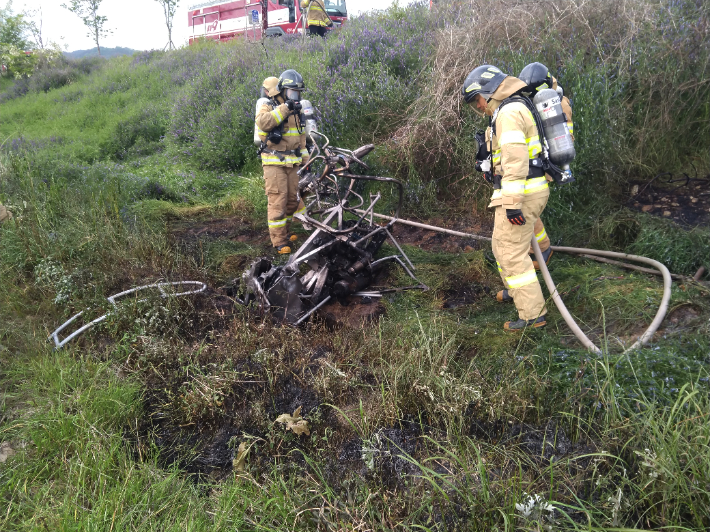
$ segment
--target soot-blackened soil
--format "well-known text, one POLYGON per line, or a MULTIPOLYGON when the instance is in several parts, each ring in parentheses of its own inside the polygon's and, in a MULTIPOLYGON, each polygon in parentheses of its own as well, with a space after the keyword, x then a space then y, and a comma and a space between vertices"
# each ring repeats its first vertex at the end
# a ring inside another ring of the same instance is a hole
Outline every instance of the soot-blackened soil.
POLYGON ((411 458, 416 457, 420 446, 421 431, 419 426, 413 423, 405 423, 400 427, 380 428, 367 440, 356 438, 346 441, 340 448, 337 458, 339 464, 340 474, 349 473, 365 478, 386 486, 391 489, 402 488, 407 478, 421 476, 421 471, 418 466, 414 464, 411 458))
POLYGON ((476 282, 472 282, 458 278, 453 278, 450 283, 451 287, 444 292, 444 301, 442 307, 444 309, 456 309, 460 307, 465 307, 485 298, 490 297, 491 289, 489 286, 476 282))
POLYGON ((341 327, 360 328, 363 326, 376 321, 385 314, 385 307, 378 298, 349 297, 346 306, 336 301, 326 304, 319 312, 319 316, 323 319, 329 327, 341 327))
MULTIPOLYGON (((482 241, 475 239, 455 236, 439 232, 396 223, 393 228, 392 233, 400 244, 407 244, 416 246, 429 251, 455 253, 468 252, 484 248, 482 241)), ((483 219, 478 223, 467 224, 463 223, 448 223, 438 219, 425 221, 426 224, 471 234, 486 236, 492 234, 492 220, 483 219)))
POLYGON ((227 240, 240 242, 261 243, 268 243, 268 231, 261 228, 255 228, 251 222, 235 217, 227 217, 223 218, 214 218, 200 221, 188 220, 183 220, 172 223, 168 232, 174 241, 179 244, 188 245, 203 240, 227 240))
POLYGON ((632 209, 672 220, 684 226, 710 225, 710 176, 703 178, 689 178, 685 176, 673 176, 669 174, 663 174, 648 182, 632 182, 628 204, 632 209))

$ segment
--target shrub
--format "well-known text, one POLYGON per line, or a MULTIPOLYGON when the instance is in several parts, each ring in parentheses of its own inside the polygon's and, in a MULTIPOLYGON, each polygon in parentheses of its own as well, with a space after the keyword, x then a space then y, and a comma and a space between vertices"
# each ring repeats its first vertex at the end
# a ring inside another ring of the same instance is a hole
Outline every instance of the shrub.
POLYGON ((7 101, 33 93, 45 93, 65 86, 75 82, 82 77, 88 75, 102 67, 106 62, 100 58, 85 58, 78 60, 71 60, 61 56, 52 61, 39 61, 36 69, 31 75, 27 75, 20 78, 0 96, 0 104, 7 101))
POLYGON ((102 152, 113 159, 122 160, 134 156, 143 156, 153 154, 161 148, 160 142, 166 133, 167 115, 163 107, 151 106, 143 109, 135 115, 117 123, 110 137, 102 146, 102 152))
POLYGON ((710 9, 706 3, 694 0, 625 0, 618 2, 596 0, 580 3, 571 0, 494 2, 472 0, 438 8, 438 19, 432 21, 437 43, 431 62, 433 70, 420 97, 411 108, 410 119, 395 137, 405 140, 412 164, 423 169, 429 178, 443 171, 463 173, 470 167, 470 137, 478 122, 472 113, 462 112, 461 85, 467 73, 480 64, 491 63, 516 76, 524 65, 533 61, 542 61, 561 82, 574 105, 578 154, 575 166, 605 182, 612 175, 639 173, 650 175, 670 166, 685 167, 691 157, 700 157, 706 164, 708 155, 702 143, 710 135, 709 106, 710 93, 709 46, 707 19, 710 9))

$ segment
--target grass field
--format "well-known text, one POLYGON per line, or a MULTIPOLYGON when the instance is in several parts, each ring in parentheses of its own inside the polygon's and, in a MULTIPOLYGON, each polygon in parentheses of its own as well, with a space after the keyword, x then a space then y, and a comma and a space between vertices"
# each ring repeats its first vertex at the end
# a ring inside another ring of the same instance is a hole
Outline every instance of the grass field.
MULTIPOLYGON (((502 282, 484 244, 400 228, 397 234, 429 290, 387 296, 364 323, 336 306, 302 329, 286 328, 234 303, 234 282, 255 257, 274 256, 266 233, 266 199, 251 139, 255 90, 263 76, 295 64, 304 75, 325 131, 344 148, 376 141, 372 171, 406 180, 405 217, 481 233, 490 232, 492 221, 484 206, 489 192, 465 165, 467 135, 424 171, 425 154, 402 140, 422 107, 417 95, 432 97, 445 24, 425 9, 392 9, 383 17, 358 19, 325 43, 272 42, 256 61, 240 61, 244 43, 204 44, 168 53, 151 52, 71 71, 71 84, 0 100, 0 201, 16 215, 0 232, 0 530, 433 530, 706 530, 710 525, 710 372, 710 294, 706 283, 674 282, 668 318, 649 346, 625 356, 622 351, 652 320, 663 292, 658 278, 560 254, 553 256, 550 270, 570 311, 604 352, 599 357, 583 350, 550 302, 547 329, 505 336, 500 327, 515 311, 493 299, 502 282), (54 351, 46 336, 68 317, 86 308, 93 317, 106 309, 105 296, 152 281, 202 280, 210 287, 205 295, 131 302, 64 350, 54 351), (298 411, 310 433, 297 434, 275 419, 298 411)), ((609 149, 623 149, 587 107, 593 76, 574 75, 571 65, 593 69, 596 62, 562 55, 560 77, 575 95, 580 137, 579 185, 554 192, 545 219, 552 241, 639 253, 663 260, 675 274, 693 275, 700 265, 710 266, 710 240, 707 226, 691 227, 642 212, 628 203, 629 184, 661 170, 598 155, 592 137, 609 149)), ((709 170, 702 150, 686 155, 701 176, 709 170)), ((481 125, 463 111, 459 127, 466 131, 481 125)), ((386 282, 404 285, 407 277, 393 267, 386 282)), ((691 133, 701 137, 707 125, 700 119, 691 133)), ((638 129, 637 113, 625 124, 638 129)), ((700 176, 688 186, 706 186, 700 176)), ((707 34, 698 49, 707 51, 707 34)))

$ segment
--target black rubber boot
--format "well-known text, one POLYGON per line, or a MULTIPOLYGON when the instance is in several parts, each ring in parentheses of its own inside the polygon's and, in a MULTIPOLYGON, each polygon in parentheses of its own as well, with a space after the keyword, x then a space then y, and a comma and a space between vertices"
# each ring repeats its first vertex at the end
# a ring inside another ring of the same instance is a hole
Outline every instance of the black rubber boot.
MULTIPOLYGON (((543 252, 542 251, 542 255, 546 265, 549 265, 549 262, 553 252, 552 248, 549 248, 543 252)), ((533 263, 534 268, 539 271, 540 269, 539 265, 534 254, 531 256, 533 263)))
POLYGON ((500 291, 496 294, 496 300, 499 302, 512 302, 513 300, 512 296, 510 296, 507 289, 500 291))
POLYGON ((509 321, 504 324, 504 329, 507 331, 521 331, 528 327, 535 328, 541 328, 546 326, 546 316, 544 315, 537 318, 538 319, 528 320, 519 319, 516 321, 509 321))

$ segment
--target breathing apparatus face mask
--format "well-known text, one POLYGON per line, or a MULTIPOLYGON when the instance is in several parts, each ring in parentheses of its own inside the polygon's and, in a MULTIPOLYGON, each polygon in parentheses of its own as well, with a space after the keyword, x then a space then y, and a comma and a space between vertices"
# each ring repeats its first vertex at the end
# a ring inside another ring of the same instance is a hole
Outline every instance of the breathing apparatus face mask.
POLYGON ((301 90, 291 89, 286 89, 285 92, 285 96, 287 100, 300 101, 301 99, 301 95, 302 91, 301 90))

